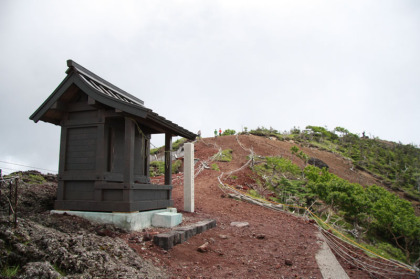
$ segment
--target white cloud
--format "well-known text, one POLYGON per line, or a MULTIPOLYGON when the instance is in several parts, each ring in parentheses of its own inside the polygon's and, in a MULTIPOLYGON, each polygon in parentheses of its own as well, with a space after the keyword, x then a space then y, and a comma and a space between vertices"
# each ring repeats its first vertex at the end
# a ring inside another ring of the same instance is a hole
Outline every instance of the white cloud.
POLYGON ((420 132, 415 128, 420 115, 418 108, 420 81, 420 37, 418 33, 420 6, 417 1, 148 1, 3 1, 0 5, 0 33, 4 39, 0 45, 0 90, 2 98, 0 128, 11 132, 0 140, 0 158, 11 156, 17 160, 51 168, 50 162, 57 163, 59 128, 49 124, 32 124, 28 118, 65 76, 66 60, 70 58, 118 86, 144 100, 146 105, 165 117, 196 133, 200 128, 205 136, 212 136, 214 128, 239 130, 243 127, 271 126, 279 130, 288 130, 294 126, 318 125, 330 127, 341 126, 358 133, 366 131, 385 139, 419 144, 420 132))

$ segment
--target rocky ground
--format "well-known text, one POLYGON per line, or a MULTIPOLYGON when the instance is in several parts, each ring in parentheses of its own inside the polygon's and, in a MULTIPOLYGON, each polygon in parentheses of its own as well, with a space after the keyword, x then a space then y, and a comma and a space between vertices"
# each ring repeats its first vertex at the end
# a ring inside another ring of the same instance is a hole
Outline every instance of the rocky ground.
MULTIPOLYGON (((150 241, 154 234, 168 230, 155 228, 139 232, 125 232, 108 225, 92 224, 77 217, 48 215, 55 197, 55 182, 40 184, 24 184, 20 196, 19 226, 14 230, 4 220, 0 224, 0 269, 22 266, 17 273, 18 278, 58 278, 62 276, 69 278, 250 278, 323 278, 316 257, 323 244, 317 227, 307 216, 270 210, 257 205, 232 199, 219 188, 218 178, 223 173, 222 181, 238 187, 252 187, 255 182, 248 167, 235 173, 235 179, 226 174, 240 168, 248 161, 249 149, 260 156, 277 155, 289 157, 295 162, 304 165, 299 159, 291 156, 290 149, 295 143, 276 141, 254 136, 241 136, 239 144, 235 136, 205 139, 195 144, 195 157, 200 160, 196 168, 206 161, 211 166, 210 158, 220 149, 232 149, 233 160, 229 162, 216 162, 220 170, 204 169, 197 175, 195 183, 195 213, 183 212, 182 174, 174 175, 173 180, 174 187, 173 196, 176 208, 183 213, 183 225, 205 219, 216 219, 217 227, 196 236, 168 251, 159 248, 150 241), (242 226, 235 226, 233 222, 243 222, 242 226), (204 243, 206 248, 198 250, 204 243)), ((367 185, 376 182, 375 178, 352 168, 350 163, 337 155, 316 149, 303 147, 303 151, 310 156, 318 158, 330 166, 330 171, 344 178, 367 185)), ((404 269, 391 274, 378 275, 338 257, 340 263, 350 278, 416 278, 404 269)), ((363 258, 362 253, 354 257, 363 258)))
MULTIPOLYGON (((19 185, 18 214, 18 223, 16 229, 8 222, 8 218, 3 215, 0 221, 0 278, 12 277, 19 278, 156 278, 168 278, 167 274, 162 268, 156 267, 138 254, 123 240, 117 236, 126 233, 112 226, 93 224, 78 217, 70 216, 49 215, 49 211, 52 207, 56 192, 56 183, 52 182, 41 184, 26 184, 21 181, 19 185), (18 267, 16 274, 12 271, 18 267)), ((6 204, 4 188, 1 203, 6 204)))

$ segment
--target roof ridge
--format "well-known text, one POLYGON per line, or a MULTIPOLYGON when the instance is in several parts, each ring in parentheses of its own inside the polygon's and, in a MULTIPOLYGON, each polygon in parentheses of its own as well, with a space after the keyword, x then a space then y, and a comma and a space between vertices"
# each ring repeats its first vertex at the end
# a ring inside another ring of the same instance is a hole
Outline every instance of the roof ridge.
POLYGON ((72 69, 84 76, 85 76, 102 85, 106 87, 111 90, 116 91, 116 93, 120 94, 126 98, 137 104, 142 105, 144 105, 144 101, 136 97, 121 89, 102 78, 90 71, 74 61, 70 59, 66 61, 69 68, 66 72, 68 75, 72 69))

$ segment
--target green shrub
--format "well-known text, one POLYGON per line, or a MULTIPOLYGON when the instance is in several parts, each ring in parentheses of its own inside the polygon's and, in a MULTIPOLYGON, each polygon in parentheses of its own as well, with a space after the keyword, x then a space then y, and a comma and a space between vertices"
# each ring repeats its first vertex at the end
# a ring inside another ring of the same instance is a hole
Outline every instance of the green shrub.
POLYGON ((295 177, 300 176, 302 170, 290 160, 285 158, 279 157, 266 157, 266 162, 263 166, 267 171, 272 173, 273 174, 281 173, 293 176, 295 177))
POLYGON ((392 258, 403 262, 406 260, 405 257, 404 253, 399 249, 389 243, 383 242, 381 242, 377 244, 372 248, 370 248, 376 252, 376 253, 386 257, 387 258, 392 258))
POLYGON ((150 163, 150 169, 149 167, 150 176, 153 177, 163 175, 165 171, 165 163, 161 161, 155 161, 150 163))
POLYGON ((256 191, 252 189, 250 189, 249 191, 248 189, 248 194, 254 197, 258 198, 262 198, 262 196, 256 191))
POLYGON ((150 150, 150 154, 153 155, 157 154, 162 148, 163 147, 156 147, 158 148, 154 148, 150 150))
POLYGON ((363 188, 360 184, 350 182, 331 173, 326 169, 320 169, 311 165, 306 166, 303 172, 305 177, 302 177, 300 168, 289 160, 278 157, 267 157, 264 164, 255 165, 253 169, 260 177, 264 177, 264 184, 260 179, 256 182, 277 194, 274 200, 288 204, 301 204, 312 205, 317 198, 343 216, 342 224, 356 224, 367 229, 368 235, 372 235, 376 238, 394 244, 393 249, 389 249, 388 253, 400 259, 403 253, 405 262, 411 262, 420 256, 420 217, 416 216, 411 203, 389 192, 385 188, 374 185, 363 188))
POLYGON ((38 174, 29 174, 28 181, 28 183, 35 184, 41 184, 47 181, 45 179, 42 175, 38 174))
POLYGON ((173 162, 172 163, 172 174, 180 173, 179 172, 179 170, 182 164, 182 161, 181 160, 177 160, 173 162))
POLYGON ((296 135, 300 134, 300 132, 301 132, 299 128, 295 127, 293 127, 290 131, 290 133, 296 135))
POLYGON ((368 228, 371 228, 370 232, 393 243, 404 252, 407 263, 420 255, 420 218, 415 216, 414 209, 410 203, 389 192, 381 187, 374 185, 364 188, 360 185, 355 183, 351 183, 332 174, 327 174, 326 170, 321 170, 313 166, 308 166, 305 170, 305 174, 308 180, 308 188, 322 200, 328 204, 342 211, 346 219, 368 228))
MULTIPOLYGON (((150 163, 150 169, 149 167, 150 176, 153 177, 164 175, 165 171, 165 162, 161 161, 154 161, 150 163)), ((175 160, 177 161, 172 162, 172 174, 180 173, 179 172, 179 170, 182 164, 183 163, 179 160, 175 160)))
POLYGON ((230 162, 232 159, 232 153, 233 153, 232 149, 225 149, 227 150, 223 150, 220 155, 217 156, 216 160, 222 162, 230 162))
POLYGON ((227 129, 222 133, 222 136, 233 135, 237 134, 236 133, 236 132, 235 130, 227 129))
POLYGON ((181 138, 177 140, 172 144, 172 151, 175 151, 179 149, 187 140, 186 138, 181 138))
POLYGON ((220 171, 219 166, 215 163, 214 162, 211 166, 212 171, 213 170, 220 171))

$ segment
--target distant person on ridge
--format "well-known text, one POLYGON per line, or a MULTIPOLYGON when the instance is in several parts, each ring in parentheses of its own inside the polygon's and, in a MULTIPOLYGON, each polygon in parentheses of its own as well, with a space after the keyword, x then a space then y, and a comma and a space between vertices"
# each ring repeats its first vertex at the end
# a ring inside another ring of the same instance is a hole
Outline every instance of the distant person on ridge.
POLYGON ((198 133, 198 140, 202 139, 201 138, 201 130, 199 130, 198 133))
POLYGON ((214 133, 215 139, 217 136, 217 128, 216 130, 215 128, 214 133))
POLYGON ((223 135, 222 134, 222 131, 220 127, 219 129, 219 136, 223 135))

